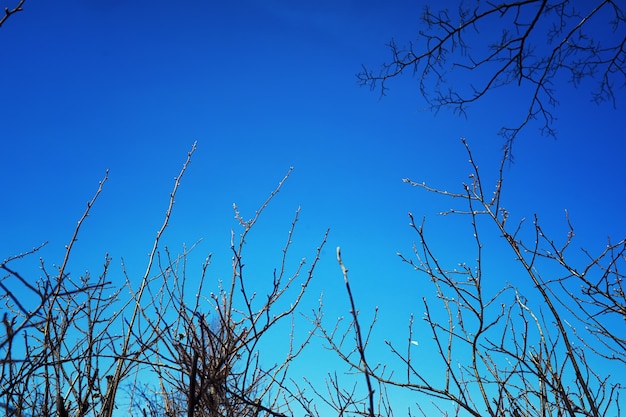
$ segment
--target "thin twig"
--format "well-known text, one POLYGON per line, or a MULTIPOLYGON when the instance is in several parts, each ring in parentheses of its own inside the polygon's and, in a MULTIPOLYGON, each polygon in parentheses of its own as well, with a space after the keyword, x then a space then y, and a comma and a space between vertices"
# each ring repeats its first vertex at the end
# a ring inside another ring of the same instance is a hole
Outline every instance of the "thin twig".
POLYGON ((357 344, 357 348, 360 355, 362 370, 365 377, 368 390, 369 406, 369 416, 374 417, 374 392, 370 378, 370 372, 365 355, 365 347, 363 343, 360 325, 359 326, 358 314, 355 305, 354 299, 351 290, 348 277, 348 270, 345 266, 342 261, 340 247, 337 247, 336 251, 337 255, 337 260, 341 268, 351 307, 351 313, 353 318, 355 329, 355 333, 357 344))

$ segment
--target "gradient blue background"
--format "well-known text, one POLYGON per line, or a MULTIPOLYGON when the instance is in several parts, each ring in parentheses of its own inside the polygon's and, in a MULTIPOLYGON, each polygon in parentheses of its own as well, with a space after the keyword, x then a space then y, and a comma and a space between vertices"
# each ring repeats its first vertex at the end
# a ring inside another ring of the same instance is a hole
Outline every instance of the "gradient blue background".
MULTIPOLYGON (((423 315, 422 296, 435 297, 419 276, 398 260, 396 252, 409 253, 417 237, 408 226, 407 212, 426 217, 432 240, 450 262, 473 261, 464 221, 436 216, 454 203, 401 183, 405 177, 449 190, 459 190, 471 171, 460 137, 467 138, 487 181, 495 179, 503 142, 496 134, 500 126, 525 109, 514 89, 498 91, 471 107, 466 120, 444 110, 436 115, 425 109, 415 81, 407 76, 392 80, 387 98, 357 85, 355 76, 363 64, 375 69, 391 56, 384 44, 393 37, 401 44, 416 37, 422 2, 345 1, 339 2, 240 1, 229 2, 88 0, 71 4, 27 1, 23 12, 12 16, 0 30, 2 90, 0 104, 0 190, 0 255, 3 259, 49 241, 40 254, 49 265, 59 264, 74 227, 107 168, 110 177, 80 236, 70 261, 71 274, 99 273, 106 252, 114 259, 109 278, 122 284, 121 258, 125 261, 131 279, 139 280, 166 208, 173 180, 194 140, 199 147, 183 180, 165 242, 174 252, 203 238, 190 258, 191 278, 208 252, 214 253, 209 282, 230 278, 230 229, 238 232, 231 205, 236 202, 245 218, 249 218, 292 165, 294 172, 250 236, 248 268, 258 286, 270 279, 296 208, 302 206, 291 259, 312 258, 326 228, 332 229, 305 306, 311 309, 323 291, 328 318, 347 315, 349 308, 334 250, 341 245, 359 307, 366 320, 376 305, 380 307, 380 341, 387 339, 405 343, 408 314, 423 315)), ((555 239, 564 239, 566 208, 577 231, 576 246, 601 251, 609 234, 615 241, 625 236, 624 192, 623 90, 618 90, 618 109, 591 103, 587 84, 577 91, 564 79, 556 87, 561 102, 556 110, 558 139, 541 137, 533 124, 515 144, 515 164, 505 166, 504 205, 516 220, 536 213, 555 239)), ((492 268, 514 255, 505 252, 492 259, 492 268)), ((33 278, 38 275, 36 261, 29 266, 33 278)), ((501 277, 494 288, 513 278, 501 277)))

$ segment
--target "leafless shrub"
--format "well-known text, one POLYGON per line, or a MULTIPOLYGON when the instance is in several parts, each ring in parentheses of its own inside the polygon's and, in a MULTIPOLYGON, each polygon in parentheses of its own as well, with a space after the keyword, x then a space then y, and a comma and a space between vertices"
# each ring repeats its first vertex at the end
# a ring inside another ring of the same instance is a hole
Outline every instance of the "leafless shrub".
POLYGON ((63 416, 72 401, 76 416, 85 416, 101 396, 99 372, 105 371, 106 365, 101 363, 115 338, 110 331, 110 325, 117 318, 111 311, 117 292, 106 279, 110 258, 106 257, 102 273, 94 280, 88 273, 74 280, 65 270, 80 229, 107 180, 105 176, 92 200, 88 204, 67 246, 63 261, 54 273, 49 273, 42 260, 40 267, 43 275, 38 279, 27 278, 11 267, 13 262, 34 255, 42 246, 23 254, 9 258, 0 264, 0 268, 7 273, 0 284, 3 292, 4 308, 3 318, 4 332, 0 337, 0 347, 3 351, 2 370, 0 377, 0 394, 5 415, 26 416, 51 415, 53 409, 63 416))
POLYGON ((292 335, 287 335, 288 348, 282 361, 264 366, 260 358, 262 345, 280 323, 289 325, 310 283, 328 232, 324 236, 311 263, 307 265, 304 258, 290 271, 287 260, 300 210, 296 212, 287 235, 279 267, 275 270, 269 292, 261 296, 249 290, 244 274, 244 244, 257 221, 289 176, 291 169, 250 220, 245 220, 235 205, 235 217, 242 230, 237 239, 234 230, 231 237, 232 273, 229 281, 210 291, 206 282, 211 256, 207 257, 194 292, 188 295, 187 256, 194 247, 184 249, 182 254, 173 256, 167 248, 160 250, 158 245, 171 217, 177 191, 195 148, 195 143, 174 183, 164 221, 155 238, 145 271, 136 289, 129 275, 123 284, 113 285, 107 278, 111 259, 107 255, 102 272, 95 279, 88 273, 74 279, 66 270, 79 231, 101 191, 107 177, 103 180, 80 220, 66 249, 64 260, 53 275, 41 262, 39 281, 24 277, 11 265, 38 252, 39 248, 3 261, 0 267, 6 274, 1 281, 4 332, 0 334, 0 346, 3 356, 0 378, 0 403, 6 416, 12 416, 111 417, 127 399, 119 396, 126 388, 131 416, 136 409, 143 416, 281 416, 290 414, 291 394, 283 388, 290 365, 310 341, 314 328, 300 341, 292 335), (122 293, 130 292, 130 297, 123 299, 122 293), (156 381, 156 387, 145 381, 156 381))
POLYGON ((275 271, 271 290, 261 298, 249 291, 244 278, 244 245, 248 235, 264 210, 288 177, 289 172, 250 220, 244 220, 235 205, 235 216, 243 230, 237 240, 232 233, 231 248, 233 255, 232 274, 229 282, 222 283, 218 291, 203 297, 206 288, 205 278, 211 257, 207 257, 199 285, 192 300, 185 300, 185 276, 177 274, 176 262, 184 262, 184 258, 167 262, 168 275, 159 303, 154 305, 156 319, 148 323, 161 336, 149 356, 153 372, 159 375, 159 384, 163 397, 161 414, 168 416, 181 415, 176 406, 177 400, 167 393, 185 393, 186 416, 255 416, 259 415, 280 416, 290 414, 289 394, 283 387, 290 365, 309 342, 312 332, 298 344, 290 335, 288 352, 282 362, 264 368, 259 358, 259 346, 277 324, 292 317, 307 289, 326 239, 325 235, 309 268, 305 271, 305 259, 301 260, 295 270, 289 273, 285 267, 300 209, 296 213, 283 248, 281 266, 275 271), (177 312, 170 321, 162 312, 172 308, 177 312))
MULTIPOLYGON (((359 323, 351 290, 347 287, 352 309, 352 321, 348 330, 355 332, 356 342, 335 329, 321 330, 329 345, 353 372, 365 376, 366 387, 354 391, 366 393, 360 397, 353 394, 349 396, 351 415, 390 415, 383 407, 373 411, 374 396, 370 379, 389 390, 400 389, 404 398, 413 395, 415 409, 423 415, 441 414, 460 416, 589 416, 620 415, 621 376, 624 372, 624 311, 623 274, 619 272, 625 260, 625 241, 608 245, 598 256, 589 256, 583 269, 572 266, 581 258, 567 251, 574 235, 572 225, 563 245, 559 245, 545 235, 536 217, 529 242, 521 237, 528 237, 522 222, 512 226, 506 223, 510 213, 501 205, 502 165, 493 193, 488 194, 470 150, 465 143, 473 172, 460 193, 451 193, 406 179, 409 184, 463 203, 466 207, 448 210, 442 214, 467 216, 473 232, 475 258, 470 262, 462 262, 451 269, 429 243, 424 221, 418 222, 409 212, 410 223, 419 238, 412 257, 398 255, 435 288, 436 301, 423 296, 424 319, 433 341, 435 357, 425 358, 423 351, 416 360, 413 341, 414 321, 411 316, 406 347, 386 342, 401 366, 370 366, 364 355, 373 323, 366 332, 359 323), (490 231, 502 236, 503 248, 515 258, 513 267, 494 276, 491 264, 500 261, 486 256, 486 236, 490 231), (503 274, 509 277, 522 276, 515 285, 509 281, 494 285, 503 274), (438 371, 433 372, 433 362, 439 362, 438 371)), ((345 384, 334 384, 336 395, 345 398, 345 384)), ((377 394, 387 401, 386 395, 377 394)))

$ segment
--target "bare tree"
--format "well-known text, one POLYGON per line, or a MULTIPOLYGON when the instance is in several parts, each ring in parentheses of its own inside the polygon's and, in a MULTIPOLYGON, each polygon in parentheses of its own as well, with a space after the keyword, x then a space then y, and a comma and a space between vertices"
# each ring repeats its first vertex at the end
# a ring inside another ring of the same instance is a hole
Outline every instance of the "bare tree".
MULTIPOLYGON (((347 292, 350 312, 348 322, 325 327, 322 305, 310 318, 311 328, 300 340, 294 336, 295 315, 314 275, 328 232, 324 235, 309 266, 303 259, 290 270, 287 260, 300 210, 296 210, 268 290, 261 294, 251 289, 243 249, 260 217, 289 176, 291 169, 248 221, 235 205, 235 218, 242 232, 231 234, 232 274, 214 290, 207 290, 211 254, 203 263, 197 287, 190 294, 186 263, 193 246, 174 255, 160 243, 173 211, 175 196, 195 149, 195 143, 174 183, 163 222, 154 239, 146 267, 135 289, 129 276, 118 286, 108 280, 110 257, 105 255, 103 270, 95 278, 88 273, 74 278, 66 269, 80 229, 107 180, 106 174, 72 234, 62 262, 52 273, 42 260, 34 280, 13 265, 38 253, 43 245, 0 262, 0 299, 3 305, 0 339, 0 406, 6 416, 112 417, 121 404, 120 389, 127 387, 131 414, 138 410, 145 417, 265 416, 324 415, 325 408, 340 416, 393 416, 395 392, 414 399, 414 410, 424 415, 481 416, 621 416, 622 375, 626 370, 626 298, 623 287, 626 240, 609 241, 601 253, 572 253, 574 229, 566 217, 569 231, 560 244, 546 235, 537 217, 529 228, 523 221, 513 224, 501 198, 504 181, 502 164, 493 190, 488 189, 466 143, 472 179, 458 192, 448 192, 408 179, 404 182, 462 204, 442 214, 466 218, 470 227, 475 257, 451 265, 430 243, 426 224, 409 213, 410 225, 418 238, 412 255, 398 255, 430 285, 436 297, 423 297, 424 324, 432 339, 439 376, 415 359, 413 334, 418 323, 409 316, 406 344, 386 343, 396 362, 379 364, 368 349, 378 316, 364 326, 339 249, 336 256, 347 292), (348 368, 346 376, 334 371, 323 387, 291 374, 290 369, 317 332, 348 368), (485 236, 493 232, 502 237, 500 249, 510 254, 516 268, 505 271, 511 278, 499 286, 487 285, 493 273, 485 236), (265 365, 262 359, 264 342, 291 321, 283 359, 265 365), (157 385, 139 383, 148 375, 157 385), (129 290, 131 297, 120 300, 122 290, 129 290)), ((551 84, 565 70, 576 84, 590 77, 599 81, 594 100, 615 102, 615 89, 624 84, 624 12, 615 1, 599 1, 582 6, 568 0, 557 2, 528 0, 498 4, 477 2, 472 6, 460 6, 457 21, 446 11, 425 10, 423 38, 405 49, 390 43, 393 59, 379 74, 364 69, 360 81, 385 93, 388 80, 410 69, 418 76, 421 92, 434 109, 451 106, 460 112, 494 88, 511 84, 530 85, 532 93, 524 120, 501 131, 510 143, 532 119, 541 119, 545 133, 554 134, 552 108, 558 101, 551 84), (451 69, 479 74, 469 89, 445 88, 451 69), (494 21, 503 29, 482 48, 468 44, 468 36, 493 35, 494 21), (599 22, 610 22, 610 35, 602 39, 588 36, 599 22)), ((12 9, 7 8, 0 24, 23 7, 24 0, 12 9)))
POLYGON ((0 264, 0 268, 7 273, 0 281, 2 291, 4 332, 0 336, 0 347, 3 353, 0 378, 0 391, 1 405, 5 415, 12 416, 56 415, 65 416, 70 408, 74 416, 84 416, 93 411, 102 396, 101 378, 110 365, 112 344, 117 340, 110 326, 120 317, 112 309, 119 291, 106 280, 110 259, 106 256, 101 274, 95 279, 88 273, 76 278, 70 276, 67 266, 80 230, 102 190, 107 178, 106 174, 94 196, 89 202, 74 231, 65 251, 64 259, 54 272, 50 272, 42 259, 39 266, 40 277, 25 276, 11 265, 18 261, 25 261, 39 251, 43 245, 23 254, 9 258, 0 264))
MULTIPOLYGON (((432 415, 434 409, 443 415, 466 416, 619 416, 624 385, 621 376, 626 372, 624 312, 626 308, 622 270, 626 261, 626 239, 607 243, 605 250, 594 256, 585 251, 572 253, 574 230, 566 219, 570 229, 560 245, 546 235, 536 216, 530 229, 525 228, 524 219, 514 225, 507 221, 510 217, 501 200, 503 183, 502 164, 493 189, 487 188, 466 144, 471 166, 470 182, 459 192, 447 192, 406 178, 406 183, 461 203, 460 207, 441 213, 450 216, 466 216, 470 227, 475 255, 471 260, 460 260, 451 267, 448 258, 435 250, 429 242, 426 224, 409 213, 410 225, 419 237, 412 256, 399 255, 400 259, 420 274, 422 280, 431 284, 437 298, 423 297, 425 331, 429 331, 436 354, 431 358, 416 357, 413 335, 417 325, 411 316, 405 346, 386 342, 398 362, 371 367, 364 354, 374 321, 366 332, 360 324, 351 291, 347 287, 352 309, 352 323, 347 327, 357 333, 353 348, 346 341, 346 333, 321 329, 329 345, 347 364, 351 372, 365 375, 367 395, 351 396, 353 415, 383 415, 384 407, 374 414, 371 406, 374 396, 369 379, 375 380, 383 390, 400 390, 405 399, 413 392, 415 409, 424 415, 432 415), (492 255, 503 258, 507 252, 513 260, 511 268, 495 271, 493 265, 502 263, 492 255), (495 246, 494 240, 485 238, 489 234, 501 235, 500 246, 495 246), (433 371, 434 362, 439 362, 438 371, 433 371)), ((321 323, 321 315, 313 318, 321 323)))
MULTIPOLYGON (((245 220, 235 205, 235 217, 242 230, 237 239, 233 230, 231 238, 232 274, 229 281, 220 284, 220 289, 207 293, 206 275, 212 256, 206 258, 198 286, 190 299, 185 295, 187 278, 178 266, 185 263, 185 256, 174 258, 168 257, 164 268, 159 267, 165 279, 158 301, 146 310, 146 323, 160 339, 146 354, 146 362, 151 364, 150 370, 158 376, 159 383, 160 399, 146 402, 155 416, 276 416, 292 415, 291 394, 284 388, 290 366, 309 343, 314 328, 301 340, 296 340, 292 329, 290 334, 282 334, 287 347, 283 361, 263 366, 261 347, 266 339, 278 337, 274 329, 282 322, 291 320, 311 282, 314 271, 327 238, 328 231, 324 236, 309 267, 305 269, 306 261, 303 257, 292 272, 287 269, 288 257, 300 210, 297 210, 283 248, 280 264, 268 278, 271 284, 267 293, 261 297, 249 289, 244 268, 244 247, 249 235, 260 216, 288 178, 291 169, 250 220, 245 220), (175 310, 173 318, 163 312, 175 310)), ((137 407, 145 401, 147 388, 137 398, 137 407)))
POLYGON ((68 243, 64 260, 53 274, 41 263, 42 277, 33 285, 10 265, 35 253, 37 249, 9 259, 0 264, 6 274, 0 282, 4 304, 0 385, 0 405, 7 416, 110 416, 121 406, 120 387, 127 387, 131 416, 137 411, 147 417, 328 415, 326 410, 341 416, 393 416, 397 396, 414 399, 413 413, 464 416, 621 416, 621 375, 626 371, 625 298, 623 286, 626 241, 611 242, 597 255, 572 253, 574 230, 571 225, 561 244, 547 236, 536 217, 528 229, 522 221, 514 224, 502 201, 504 155, 493 190, 489 191, 468 148, 472 179, 458 192, 446 192, 406 178, 406 183, 456 201, 459 206, 442 214, 467 218, 475 254, 470 261, 460 260, 452 265, 429 242, 426 226, 410 213, 411 226, 419 238, 412 256, 399 255, 401 260, 417 271, 432 288, 435 298, 423 297, 425 329, 430 332, 435 357, 417 360, 413 335, 419 323, 409 317, 406 344, 386 343, 394 361, 381 361, 369 351, 378 313, 364 326, 339 249, 337 257, 349 300, 350 320, 328 327, 324 324, 322 304, 310 318, 310 330, 298 340, 294 335, 295 314, 309 286, 326 240, 325 234, 308 269, 303 260, 290 269, 287 261, 299 214, 297 209, 281 252, 282 256, 264 295, 250 288, 249 269, 244 269, 245 245, 261 215, 288 177, 289 172, 249 221, 234 207, 241 234, 231 233, 232 275, 213 291, 207 291, 211 255, 205 259, 194 292, 188 290, 187 257, 195 245, 176 256, 158 244, 172 214, 174 197, 194 150, 195 144, 174 184, 164 222, 155 239, 152 252, 138 288, 133 290, 130 277, 119 287, 108 280, 110 258, 106 256, 103 269, 95 280, 87 273, 75 279, 65 270, 80 228, 102 189, 103 180, 68 243), (347 366, 346 375, 336 369, 323 387, 289 371, 317 333, 347 366), (264 341, 277 335, 286 336, 284 357, 268 364, 262 360, 264 341), (514 265, 494 277, 492 251, 510 254, 514 265), (506 272, 508 279, 499 286, 490 284, 506 272), (31 306, 22 296, 29 293, 36 296, 31 306), (502 237, 496 249, 490 232, 502 237), (121 300, 122 289, 130 290, 130 298, 121 300), (432 365, 437 363, 439 374, 433 374, 432 365))
POLYGON ((155 237, 145 271, 135 289, 125 269, 126 280, 115 285, 108 279, 110 258, 106 256, 102 272, 94 279, 88 272, 75 279, 66 269, 81 227, 102 190, 106 176, 81 217, 66 249, 64 260, 54 273, 49 273, 43 260, 39 266, 42 276, 38 280, 25 278, 12 264, 30 259, 40 248, 6 259, 0 266, 6 274, 0 279, 4 332, 0 332, 0 348, 3 355, 0 365, 0 405, 6 416, 110 417, 118 414, 123 403, 129 401, 128 414, 138 411, 146 417, 263 416, 293 415, 293 394, 286 388, 290 366, 309 343, 315 331, 314 325, 301 339, 295 336, 295 314, 309 286, 328 234, 327 230, 309 266, 304 258, 294 265, 289 256, 300 210, 296 210, 276 269, 266 274, 252 271, 254 275, 266 275, 267 292, 260 296, 258 285, 250 289, 248 268, 244 270, 245 245, 253 228, 291 173, 291 168, 251 219, 246 220, 235 205, 235 219, 242 230, 240 234, 231 233, 232 273, 230 280, 211 290, 207 281, 211 255, 206 258, 199 277, 187 276, 187 256, 196 247, 185 248, 181 254, 173 255, 168 248, 160 249, 160 243, 173 211, 175 197, 196 146, 195 142, 174 184, 163 223, 155 237), (263 348, 268 339, 284 337, 284 357, 265 364, 263 348), (195 291, 188 290, 190 279, 199 284, 195 291), (119 396, 126 387, 127 396, 119 396))
POLYGON ((506 139, 509 148, 520 131, 533 120, 539 120, 543 134, 555 135, 553 109, 559 103, 555 83, 568 75, 572 83, 578 87, 587 77, 597 83, 591 94, 596 102, 608 101, 616 105, 616 89, 626 84, 626 14, 622 2, 607 0, 581 2, 570 0, 533 0, 490 2, 476 1, 460 2, 457 10, 435 10, 426 5, 421 19, 423 25, 416 40, 402 47, 393 40, 388 44, 392 57, 380 70, 363 69, 358 75, 359 83, 379 89, 383 95, 387 92, 389 80, 403 73, 411 73, 418 81, 420 92, 432 109, 451 108, 460 114, 465 114, 467 107, 494 89, 508 85, 516 85, 526 89, 517 100, 527 100, 527 110, 520 120, 502 127, 501 133, 506 139))

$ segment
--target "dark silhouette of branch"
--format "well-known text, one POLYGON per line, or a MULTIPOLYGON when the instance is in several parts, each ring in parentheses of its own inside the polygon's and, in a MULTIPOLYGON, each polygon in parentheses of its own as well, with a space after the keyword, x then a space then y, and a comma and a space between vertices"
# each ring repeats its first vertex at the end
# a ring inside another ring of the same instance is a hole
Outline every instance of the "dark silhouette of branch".
POLYGON ((626 13, 621 2, 608 0, 598 0, 582 3, 571 0, 526 0, 499 2, 482 2, 477 0, 459 5, 457 13, 446 10, 435 11, 427 5, 421 18, 423 25, 416 40, 401 48, 393 39, 388 45, 393 57, 377 71, 365 67, 357 76, 360 84, 380 89, 382 95, 386 94, 390 79, 409 72, 418 80, 420 93, 432 109, 451 108, 460 115, 465 115, 468 106, 478 101, 492 90, 508 85, 523 87, 518 100, 527 101, 527 110, 517 122, 503 126, 500 133, 506 139, 509 150, 518 134, 532 121, 538 121, 543 135, 556 136, 553 109, 559 102, 555 84, 568 75, 572 83, 578 87, 587 78, 595 80, 597 84, 591 95, 596 102, 608 101, 616 105, 615 90, 626 85, 626 13))
POLYGON ((3 25, 10 16, 18 12, 23 11, 22 7, 25 2, 25 0, 20 0, 19 2, 14 8, 10 9, 9 7, 5 7, 5 13, 0 19, 0 27, 3 25))
POLYGON ((368 399, 369 403, 368 410, 369 417, 374 417, 374 392, 371 381, 369 365, 368 365, 365 354, 365 347, 363 340, 362 333, 354 300, 351 290, 348 277, 348 270, 342 261, 340 247, 337 247, 336 251, 337 255, 337 260, 341 268, 351 308, 350 312, 353 320, 358 353, 359 351, 361 366, 360 368, 365 377, 368 393, 368 399))

